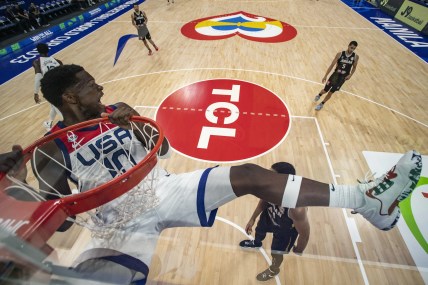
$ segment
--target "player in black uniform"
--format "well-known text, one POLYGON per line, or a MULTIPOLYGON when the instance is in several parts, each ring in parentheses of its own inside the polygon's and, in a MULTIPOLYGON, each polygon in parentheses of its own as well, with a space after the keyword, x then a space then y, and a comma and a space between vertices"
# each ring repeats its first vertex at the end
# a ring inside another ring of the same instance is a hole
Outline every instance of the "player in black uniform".
POLYGON ((147 39, 152 45, 155 49, 157 52, 159 49, 153 41, 147 27, 148 18, 145 12, 139 10, 139 6, 138 4, 134 4, 134 12, 131 16, 133 26, 137 29, 139 39, 143 41, 144 45, 146 46, 149 51, 148 55, 152 55, 152 51, 149 46, 146 40, 147 39))
MULTIPOLYGON (((255 240, 244 240, 239 243, 242 248, 258 248, 262 246, 262 242, 265 238, 268 232, 273 232, 273 237, 271 247, 272 261, 272 265, 267 269, 256 276, 257 280, 262 281, 266 281, 277 275, 280 271, 280 266, 283 260, 283 254, 287 254, 291 250, 300 255, 305 249, 309 239, 310 227, 306 214, 307 208, 300 208, 290 209, 285 207, 277 206, 260 199, 258 204, 252 216, 247 224, 246 229, 247 234, 251 234, 255 220, 260 214, 260 217, 255 232, 255 240), (299 236, 297 246, 294 246, 295 242, 299 236)), ((272 169, 278 173, 295 175, 295 170, 292 164, 284 162, 279 162, 272 165, 272 169)))
POLYGON ((333 73, 329 78, 323 90, 315 97, 314 102, 316 102, 320 99, 323 94, 328 93, 324 100, 316 106, 315 110, 319 111, 323 108, 324 104, 329 100, 334 92, 339 90, 345 81, 350 79, 354 73, 356 69, 359 57, 355 53, 354 51, 359 44, 355 41, 351 41, 348 46, 348 49, 345 51, 339 52, 334 59, 328 69, 322 81, 324 84, 327 77, 331 71, 334 65, 337 65, 333 73))

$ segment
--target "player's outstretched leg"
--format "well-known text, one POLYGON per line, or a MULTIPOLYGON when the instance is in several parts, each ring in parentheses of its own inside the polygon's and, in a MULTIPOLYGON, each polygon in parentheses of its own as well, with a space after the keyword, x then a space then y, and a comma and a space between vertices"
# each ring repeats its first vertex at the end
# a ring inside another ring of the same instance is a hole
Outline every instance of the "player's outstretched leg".
POLYGON ((376 227, 383 230, 388 230, 394 227, 400 215, 398 203, 406 198, 414 189, 420 177, 422 166, 422 157, 417 151, 408 151, 394 167, 383 176, 368 184, 350 185, 332 185, 294 175, 279 174, 252 164, 231 167, 230 180, 233 190, 236 196, 251 194, 266 201, 289 208, 317 206, 355 209, 376 227))
POLYGON ((370 183, 360 185, 360 190, 364 195, 365 202, 363 206, 355 209, 359 213, 377 228, 384 230, 390 230, 395 226, 400 216, 400 211, 397 204, 408 197, 414 189, 419 180, 422 167, 422 157, 417 151, 409 151, 404 155, 394 167, 381 177, 370 183))

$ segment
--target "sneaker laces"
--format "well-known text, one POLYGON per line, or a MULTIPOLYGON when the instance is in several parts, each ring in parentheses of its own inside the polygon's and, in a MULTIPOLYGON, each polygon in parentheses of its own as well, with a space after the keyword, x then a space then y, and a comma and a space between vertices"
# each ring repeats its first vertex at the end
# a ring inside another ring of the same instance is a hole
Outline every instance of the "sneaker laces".
POLYGON ((371 173, 370 171, 370 170, 366 172, 363 180, 356 179, 358 180, 356 181, 360 184, 367 184, 371 182, 375 182, 373 181, 377 178, 374 177, 376 173, 377 172, 371 173))

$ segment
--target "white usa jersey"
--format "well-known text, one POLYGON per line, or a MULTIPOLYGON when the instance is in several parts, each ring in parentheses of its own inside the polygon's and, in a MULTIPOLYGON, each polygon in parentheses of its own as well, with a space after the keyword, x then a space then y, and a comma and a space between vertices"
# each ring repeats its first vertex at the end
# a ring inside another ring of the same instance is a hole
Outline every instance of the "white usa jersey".
MULTIPOLYGON (((129 130, 120 128, 108 122, 67 133, 54 140, 62 152, 69 179, 76 185, 79 192, 83 192, 106 183, 118 175, 131 168, 139 162, 147 155, 147 151, 139 140, 135 138, 135 134, 129 130)), ((106 205, 103 206, 103 212, 111 212, 127 199, 128 193, 140 188, 145 182, 143 181, 127 193, 119 197, 106 205)), ((156 168, 146 176, 155 178, 167 174, 164 170, 156 168)), ((66 127, 62 122, 58 122, 52 129, 51 133, 66 127)), ((147 201, 146 209, 154 206, 155 202, 151 201, 147 201)), ((105 223, 111 222, 114 217, 106 217, 105 223)), ((107 107, 106 112, 112 112, 113 107, 107 107)))
POLYGON ((50 70, 60 65, 60 64, 55 58, 51 57, 41 57, 39 58, 40 62, 40 67, 42 74, 43 75, 50 70))

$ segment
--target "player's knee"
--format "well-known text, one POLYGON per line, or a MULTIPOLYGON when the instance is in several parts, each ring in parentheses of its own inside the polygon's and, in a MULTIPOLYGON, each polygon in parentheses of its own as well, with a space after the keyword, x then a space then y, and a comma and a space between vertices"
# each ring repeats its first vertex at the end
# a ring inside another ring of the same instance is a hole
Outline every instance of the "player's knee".
POLYGON ((248 194, 253 194, 267 186, 266 185, 266 174, 270 174, 273 172, 254 164, 249 163, 238 166, 231 167, 231 171, 230 178, 233 189, 236 195, 240 196, 248 194))

